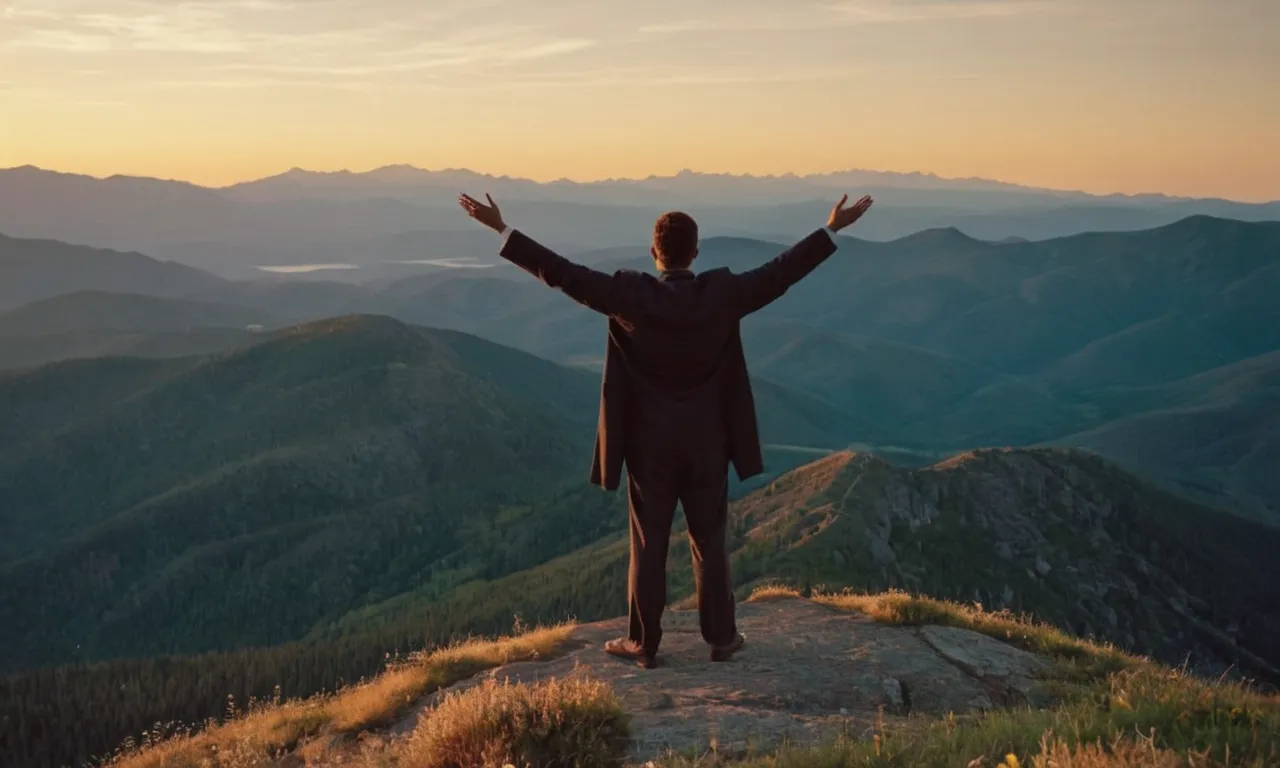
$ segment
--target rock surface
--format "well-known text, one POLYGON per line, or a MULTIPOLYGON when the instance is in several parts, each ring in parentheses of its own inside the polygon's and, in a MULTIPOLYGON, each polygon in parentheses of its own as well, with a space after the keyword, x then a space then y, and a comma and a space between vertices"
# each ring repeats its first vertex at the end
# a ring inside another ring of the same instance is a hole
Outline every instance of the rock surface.
MULTIPOLYGON (((643 761, 671 750, 701 753, 715 747, 721 754, 774 746, 784 741, 797 744, 820 742, 842 733, 851 738, 867 738, 878 716, 891 720, 910 714, 941 715, 979 711, 1026 701, 1033 679, 1045 662, 1020 650, 965 629, 892 627, 797 598, 739 605, 739 626, 747 638, 747 647, 728 663, 712 663, 697 628, 696 612, 672 611, 665 618, 659 669, 647 671, 602 653, 603 642, 624 632, 624 619, 579 627, 566 654, 549 661, 512 664, 452 687, 449 691, 462 691, 488 678, 517 682, 580 675, 609 682, 632 718, 633 758, 643 761)), ((428 716, 441 693, 427 699, 396 729, 401 732, 412 729, 419 717, 428 716)))

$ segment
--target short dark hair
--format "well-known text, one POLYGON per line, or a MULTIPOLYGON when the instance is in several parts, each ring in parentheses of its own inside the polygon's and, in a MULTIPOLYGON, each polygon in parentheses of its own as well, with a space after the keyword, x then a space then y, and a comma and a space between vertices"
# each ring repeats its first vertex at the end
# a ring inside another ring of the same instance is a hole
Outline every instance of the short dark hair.
POLYGON ((697 225, 691 216, 682 212, 674 211, 662 214, 655 222, 653 237, 654 256, 662 269, 687 269, 692 263, 697 251, 698 237, 697 225))

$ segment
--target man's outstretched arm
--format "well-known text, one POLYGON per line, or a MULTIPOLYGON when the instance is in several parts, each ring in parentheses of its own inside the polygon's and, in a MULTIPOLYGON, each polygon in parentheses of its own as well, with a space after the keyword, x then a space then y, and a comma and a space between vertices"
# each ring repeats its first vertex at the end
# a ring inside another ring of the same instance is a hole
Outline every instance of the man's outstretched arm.
POLYGON ((571 298, 587 307, 607 315, 613 315, 622 313, 621 300, 616 277, 575 263, 555 253, 506 224, 495 202, 486 194, 488 206, 463 193, 459 198, 460 205, 474 219, 502 235, 501 256, 533 275, 548 286, 559 289, 571 298))
POLYGON ((735 290, 739 314, 745 315, 760 309, 782 296, 789 288, 808 274, 831 255, 838 247, 835 234, 858 220, 873 205, 870 196, 865 196, 852 206, 844 207, 849 197, 845 194, 832 210, 826 227, 816 231, 774 259, 756 268, 735 276, 735 290))

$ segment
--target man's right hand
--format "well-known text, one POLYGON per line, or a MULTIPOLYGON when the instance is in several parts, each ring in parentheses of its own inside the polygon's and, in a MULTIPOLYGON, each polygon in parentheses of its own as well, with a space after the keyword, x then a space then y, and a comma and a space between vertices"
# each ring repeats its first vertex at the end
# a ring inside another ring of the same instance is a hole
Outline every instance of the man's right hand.
POLYGON ((873 201, 870 196, 864 196, 851 207, 844 207, 849 195, 845 194, 834 207, 830 214, 827 226, 832 230, 837 232, 853 224, 871 207, 873 201))

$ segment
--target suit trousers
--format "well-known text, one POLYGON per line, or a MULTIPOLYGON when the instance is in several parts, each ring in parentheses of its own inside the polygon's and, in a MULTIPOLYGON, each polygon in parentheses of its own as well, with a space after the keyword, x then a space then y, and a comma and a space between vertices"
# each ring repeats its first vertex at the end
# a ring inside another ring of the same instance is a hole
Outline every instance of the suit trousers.
POLYGON ((656 654, 662 637, 661 620, 667 601, 666 563, 677 501, 684 510, 691 548, 701 632, 705 641, 716 646, 729 643, 736 635, 735 606, 727 547, 728 505, 728 461, 724 451, 714 450, 689 455, 644 453, 647 460, 634 461, 628 456, 627 479, 630 524, 629 613, 629 637, 649 653, 656 654))

